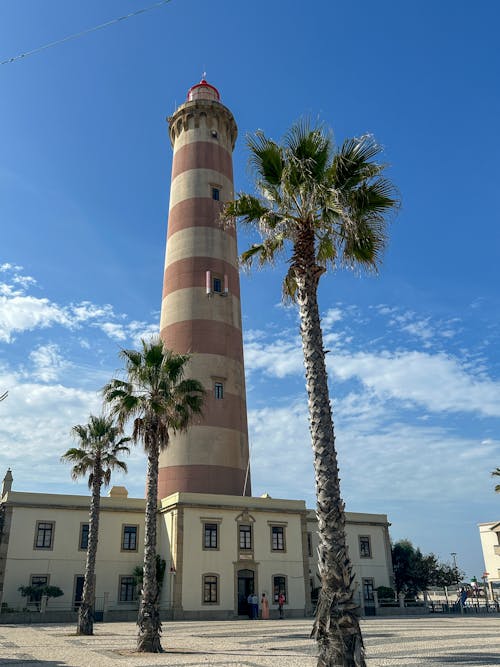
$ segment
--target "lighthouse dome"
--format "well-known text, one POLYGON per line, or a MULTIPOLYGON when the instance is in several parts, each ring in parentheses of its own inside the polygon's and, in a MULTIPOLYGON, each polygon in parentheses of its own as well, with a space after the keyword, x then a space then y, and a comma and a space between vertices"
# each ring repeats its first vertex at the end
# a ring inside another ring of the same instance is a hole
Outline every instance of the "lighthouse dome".
POLYGON ((217 89, 213 86, 207 82, 204 77, 199 83, 192 86, 189 90, 187 96, 187 101, 204 100, 220 101, 220 95, 217 89))

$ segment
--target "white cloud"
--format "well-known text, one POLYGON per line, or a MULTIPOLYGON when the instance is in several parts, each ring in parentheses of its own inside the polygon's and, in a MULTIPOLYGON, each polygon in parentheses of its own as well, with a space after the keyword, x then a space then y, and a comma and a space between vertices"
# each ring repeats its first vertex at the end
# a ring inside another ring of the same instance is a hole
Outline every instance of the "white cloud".
POLYGON ((127 336, 126 331, 124 325, 111 322, 104 322, 102 323, 94 323, 93 327, 94 326, 102 330, 108 336, 113 339, 117 341, 122 341, 126 340, 127 336))
MULTIPOLYGON (((464 488, 470 488, 471 466, 481 473, 482 485, 475 487, 476 499, 489 499, 492 484, 488 485, 489 473, 497 464, 500 451, 500 442, 491 440, 485 442, 458 434, 454 430, 422 423, 411 424, 401 421, 399 413, 372 393, 361 391, 334 402, 334 420, 342 493, 350 511, 366 511, 370 507, 374 511, 387 511, 387 504, 408 500, 433 504, 434 493, 438 490, 440 502, 454 502, 463 498, 464 488), (446 461, 445 469, 439 464, 446 461)), ((314 503, 314 485, 313 464, 305 396, 289 397, 287 405, 273 406, 249 411, 252 474, 254 479, 253 494, 259 494, 268 491, 276 496, 304 498, 311 508, 314 503)))
POLYGON ((146 322, 134 321, 128 325, 128 333, 132 340, 133 348, 140 349, 142 340, 148 341, 153 337, 159 335, 159 322, 147 324, 146 322))
POLYGON ((54 344, 49 344, 45 345, 41 345, 29 354, 34 366, 32 373, 33 378, 46 382, 50 382, 58 379, 62 371, 70 365, 61 355, 58 346, 54 344))
POLYGON ((108 304, 101 306, 102 305, 97 305, 87 301, 71 306, 70 309, 74 320, 78 322, 83 322, 100 318, 115 318, 112 306, 108 304))
POLYGON ((23 267, 18 265, 12 264, 7 262, 0 265, 0 272, 17 271, 18 271, 23 269, 23 267))
POLYGON ((329 308, 326 312, 321 319, 322 325, 325 329, 329 328, 335 324, 343 319, 343 315, 342 311, 338 308, 329 308))
POLYGON ((282 378, 288 375, 292 375, 303 371, 303 356, 299 340, 279 340, 266 344, 255 340, 245 345, 244 356, 245 354, 245 367, 248 373, 259 371, 263 371, 266 375, 271 375, 282 378))
POLYGON ((0 341, 10 343, 13 339, 13 334, 20 332, 37 328, 45 328, 57 324, 70 327, 71 321, 64 309, 44 298, 38 298, 30 296, 0 296, 0 341))
POLYGON ((331 360, 327 358, 329 365, 329 371, 342 380, 356 378, 364 385, 381 396, 413 401, 430 411, 473 412, 490 416, 500 416, 500 383, 467 370, 455 357, 441 353, 434 354, 416 351, 401 351, 403 352, 363 353, 337 355, 331 360))

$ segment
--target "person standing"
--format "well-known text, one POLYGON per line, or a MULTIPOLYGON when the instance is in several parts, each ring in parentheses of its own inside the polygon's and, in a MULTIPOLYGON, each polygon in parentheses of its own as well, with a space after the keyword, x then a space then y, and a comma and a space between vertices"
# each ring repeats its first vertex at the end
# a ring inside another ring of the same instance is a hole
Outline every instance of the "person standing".
POLYGON ((252 596, 252 616, 253 620, 257 620, 258 618, 258 605, 259 605, 258 601, 258 597, 255 592, 252 596))
POLYGON ((248 596, 247 600, 248 612, 249 619, 252 620, 253 618, 253 593, 250 593, 248 596))
POLYGON ((261 617, 264 621, 269 619, 269 603, 265 593, 262 594, 261 603, 261 617))
POLYGON ((285 597, 283 593, 281 592, 278 597, 279 618, 282 619, 284 618, 284 613, 283 606, 285 602, 285 597))

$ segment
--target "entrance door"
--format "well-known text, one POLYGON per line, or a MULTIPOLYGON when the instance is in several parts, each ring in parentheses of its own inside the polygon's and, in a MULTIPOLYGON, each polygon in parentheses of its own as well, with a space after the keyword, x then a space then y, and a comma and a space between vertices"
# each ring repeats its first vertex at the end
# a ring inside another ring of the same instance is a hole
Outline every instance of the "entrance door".
POLYGON ((250 610, 247 601, 248 596, 254 593, 254 573, 252 570, 244 569, 238 571, 237 575, 238 587, 238 615, 245 615, 250 616, 250 610))
POLYGON ((74 611, 78 611, 81 604, 83 591, 84 581, 84 576, 77 576, 75 583, 74 602, 73 607, 74 611))

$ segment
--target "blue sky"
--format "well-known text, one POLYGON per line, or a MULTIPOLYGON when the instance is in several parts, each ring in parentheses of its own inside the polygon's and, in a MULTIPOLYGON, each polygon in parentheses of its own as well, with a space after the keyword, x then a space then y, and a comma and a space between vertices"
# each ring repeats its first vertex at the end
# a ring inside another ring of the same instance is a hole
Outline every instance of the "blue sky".
MULTIPOLYGON (((476 523, 499 519, 499 500, 489 473, 500 464, 499 244, 498 193, 499 118, 497 29, 500 13, 497 2, 340 2, 288 3, 174 0, 165 6, 0 68, 2 95, 0 101, 0 388, 9 389, 9 398, 0 407, 0 472, 12 466, 15 489, 86 493, 86 485, 73 483, 58 456, 71 445, 70 428, 100 409, 98 390, 120 367, 117 352, 158 328, 171 163, 166 119, 205 70, 235 116, 241 133, 234 154, 236 190, 251 189, 244 136, 259 128, 278 140, 293 121, 307 113, 331 126, 338 141, 370 131, 384 147, 390 176, 399 188, 403 204, 390 229, 390 242, 380 274, 372 278, 345 272, 323 278, 320 291, 343 489, 348 510, 388 513, 393 539, 405 538, 451 562, 450 551, 470 576, 484 571, 476 523)), ((280 305, 280 267, 241 278, 254 495, 301 498, 314 505, 313 478, 297 313, 280 305)), ((148 5, 147 1, 115 0, 68 3, 61 0, 5 0, 0 6, 1 60, 148 5)), ((144 460, 139 449, 132 454, 126 484, 132 495, 144 494, 144 460)), ((250 241, 240 234, 240 249, 250 241)))

